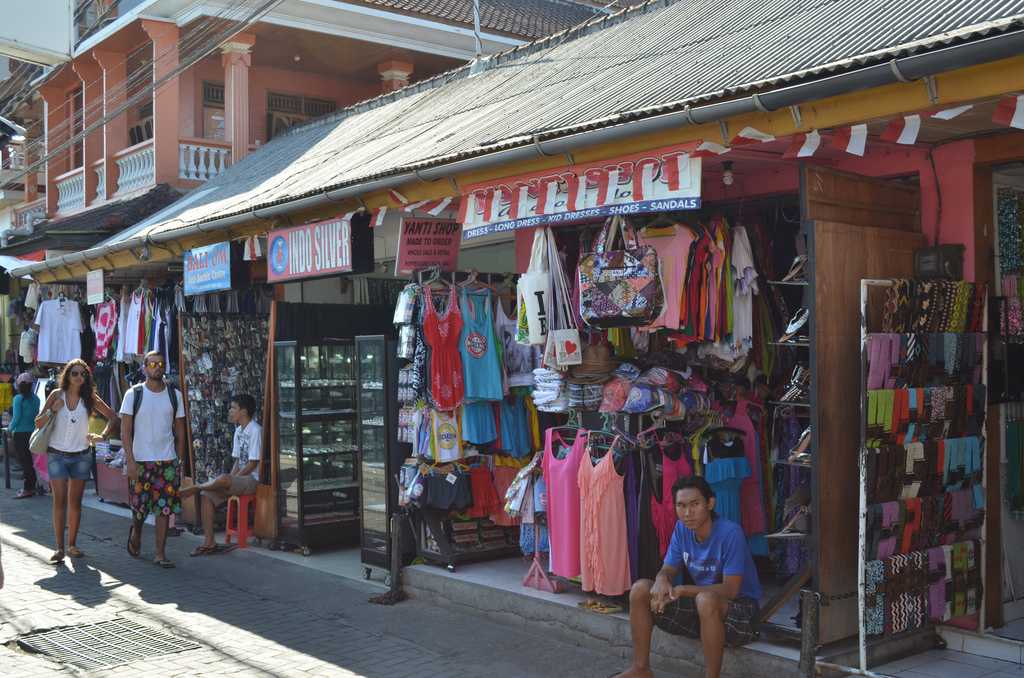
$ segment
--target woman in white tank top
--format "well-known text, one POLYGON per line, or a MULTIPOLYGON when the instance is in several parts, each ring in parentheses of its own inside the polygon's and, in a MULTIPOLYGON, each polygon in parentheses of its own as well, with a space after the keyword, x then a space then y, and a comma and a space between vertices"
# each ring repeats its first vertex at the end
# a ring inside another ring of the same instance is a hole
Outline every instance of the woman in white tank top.
POLYGON ((90 477, 92 469, 91 444, 100 439, 107 439, 119 420, 114 412, 95 392, 91 371, 84 361, 76 359, 66 363, 59 378, 60 388, 50 393, 35 423, 38 429, 52 420, 54 424, 50 434, 48 453, 48 470, 52 493, 52 514, 57 549, 49 560, 56 564, 62 563, 65 556, 65 521, 67 524, 68 542, 67 553, 76 558, 84 555, 76 544, 81 517, 81 507, 85 484, 90 477), (89 433, 89 418, 94 412, 107 420, 106 430, 99 436, 89 433))

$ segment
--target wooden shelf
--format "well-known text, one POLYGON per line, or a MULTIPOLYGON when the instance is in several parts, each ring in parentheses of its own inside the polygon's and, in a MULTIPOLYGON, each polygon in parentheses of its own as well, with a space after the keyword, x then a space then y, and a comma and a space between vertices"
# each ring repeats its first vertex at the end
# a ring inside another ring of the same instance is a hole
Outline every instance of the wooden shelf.
POLYGON ((805 341, 801 342, 799 341, 783 342, 773 341, 768 344, 774 346, 787 347, 810 348, 810 341, 805 341))
POLYGON ((807 402, 799 401, 773 401, 767 401, 767 405, 780 406, 789 406, 806 408, 810 408, 811 404, 807 402))
POLYGON ((806 286, 809 284, 807 280, 797 280, 793 281, 768 281, 768 284, 772 285, 783 286, 806 286))

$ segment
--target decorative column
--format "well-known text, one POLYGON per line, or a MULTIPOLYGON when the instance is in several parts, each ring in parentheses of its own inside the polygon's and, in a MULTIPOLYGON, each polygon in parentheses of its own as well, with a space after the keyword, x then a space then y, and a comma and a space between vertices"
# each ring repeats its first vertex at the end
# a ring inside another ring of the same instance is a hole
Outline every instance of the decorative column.
POLYGON ((251 64, 251 50, 255 40, 255 35, 241 33, 235 36, 221 47, 222 55, 222 64, 225 70, 225 139, 231 143, 231 164, 239 162, 248 154, 250 137, 249 82, 249 72, 251 64))
MULTIPOLYGON (((55 87, 44 86, 39 88, 39 92, 44 104, 45 134, 45 151, 48 155, 64 141, 68 139, 68 126, 64 126, 65 132, 56 132, 61 123, 69 122, 65 105, 65 94, 63 90, 55 87)), ((66 149, 45 162, 46 210, 46 218, 51 218, 57 213, 58 195, 55 178, 69 169, 69 161, 71 149, 66 149)))
POLYGON ((412 64, 404 61, 392 60, 378 64, 378 70, 382 79, 382 89, 383 93, 388 93, 402 88, 408 85, 414 69, 412 64))
MULTIPOLYGON (((95 50, 91 53, 103 72, 103 84, 104 116, 115 110, 124 103, 126 96, 123 88, 127 78, 127 56, 119 52, 100 50, 95 50)), ((129 146, 129 139, 126 113, 122 113, 107 121, 103 128, 103 146, 105 194, 108 200, 117 192, 118 178, 118 170, 115 160, 115 153, 129 146)))
MULTIPOLYGON (((153 140, 155 161, 154 174, 154 183, 176 183, 179 169, 179 119, 180 103, 179 78, 175 76, 153 90, 153 140)), ((180 30, 174 23, 144 19, 141 23, 143 29, 152 41, 154 62, 153 71, 153 83, 158 82, 176 69, 179 64, 178 43, 180 30)))
MULTIPOLYGON (((84 55, 72 64, 74 70, 82 81, 83 101, 83 131, 103 118, 103 71, 98 63, 89 55, 84 55)), ((83 165, 85 192, 85 205, 91 204, 97 197, 97 183, 98 177, 95 171, 94 164, 103 157, 103 129, 101 127, 86 135, 83 141, 83 165)), ((106 195, 105 188, 98 195, 106 195)))

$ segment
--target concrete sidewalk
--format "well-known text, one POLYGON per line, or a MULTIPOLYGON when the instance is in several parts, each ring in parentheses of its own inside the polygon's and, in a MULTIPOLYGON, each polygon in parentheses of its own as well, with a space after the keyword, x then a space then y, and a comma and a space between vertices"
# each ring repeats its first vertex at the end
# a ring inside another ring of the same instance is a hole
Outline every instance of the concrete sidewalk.
POLYGON ((0 676, 106 675, 117 676, 152 671, 169 676, 358 676, 400 678, 407 676, 478 676, 492 678, 607 676, 623 665, 613 654, 577 647, 543 635, 544 629, 512 628, 420 599, 387 608, 367 603, 367 598, 381 591, 378 585, 338 577, 261 554, 255 549, 202 558, 187 557, 196 542, 190 538, 171 538, 167 552, 178 568, 166 571, 152 564, 153 532, 148 526, 144 531, 142 558, 132 559, 124 550, 129 520, 106 512, 85 508, 79 544, 88 557, 56 567, 47 563, 53 545, 49 498, 11 501, 15 491, 0 491, 0 536, 7 585, 0 592, 0 676), (117 617, 128 618, 199 643, 198 649, 87 673, 22 652, 13 641, 29 631, 108 620, 117 617))

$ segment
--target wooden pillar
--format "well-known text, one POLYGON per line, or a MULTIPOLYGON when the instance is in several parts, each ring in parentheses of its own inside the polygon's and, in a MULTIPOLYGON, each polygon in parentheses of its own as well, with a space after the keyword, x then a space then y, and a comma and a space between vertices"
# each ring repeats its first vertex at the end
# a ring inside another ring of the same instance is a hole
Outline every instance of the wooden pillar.
MULTIPOLYGON (((103 119, 103 71, 99 64, 88 54, 76 60, 72 65, 82 82, 83 104, 82 130, 86 129, 103 119)), ((85 205, 89 205, 96 199, 98 177, 93 164, 103 158, 103 130, 101 126, 83 138, 83 162, 85 193, 85 205)))
POLYGON ((255 36, 248 34, 238 34, 222 47, 222 64, 225 70, 225 126, 226 140, 231 143, 231 164, 237 163, 247 155, 250 141, 249 78, 249 72, 251 64, 251 49, 255 41, 255 36))
MULTIPOLYGON (((177 181, 179 166, 179 123, 180 103, 179 78, 175 76, 166 82, 156 87, 153 94, 153 137, 155 160, 154 183, 172 183, 177 181)), ((178 42, 180 30, 174 23, 149 20, 142 20, 142 27, 153 42, 153 78, 154 84, 174 71, 179 66, 178 42)))
MULTIPOLYGON (((123 88, 127 79, 126 55, 119 52, 100 50, 95 50, 91 53, 103 72, 103 86, 104 116, 117 109, 126 100, 126 94, 123 88)), ((117 167, 114 157, 116 153, 129 145, 128 138, 127 117, 124 112, 106 122, 103 128, 103 153, 105 173, 105 195, 109 199, 116 193, 118 180, 117 167)))

